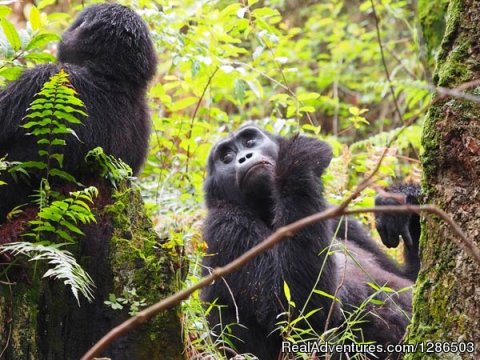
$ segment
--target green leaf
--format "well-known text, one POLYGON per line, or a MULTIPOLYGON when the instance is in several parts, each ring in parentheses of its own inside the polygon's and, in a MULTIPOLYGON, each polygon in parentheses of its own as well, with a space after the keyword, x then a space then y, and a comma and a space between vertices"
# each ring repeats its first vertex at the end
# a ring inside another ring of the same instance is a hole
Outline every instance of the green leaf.
POLYGON ((288 303, 289 302, 291 301, 291 293, 288 285, 284 280, 283 284, 283 288, 285 297, 288 303))
POLYGON ((40 0, 38 3, 38 8, 41 10, 48 6, 52 5, 56 3, 56 0, 40 0))
POLYGON ((314 289, 313 292, 327 298, 331 299, 340 303, 341 302, 340 299, 339 299, 333 295, 330 294, 324 291, 318 289, 314 289))
POLYGON ((189 107, 198 102, 198 99, 195 97, 185 97, 187 98, 183 98, 178 101, 174 102, 170 108, 171 111, 174 112, 185 109, 185 108, 189 107))
POLYGON ((381 300, 377 299, 370 299, 370 303, 371 303, 375 305, 381 306, 385 304, 385 302, 381 300))
POLYGON ((304 93, 297 95, 298 102, 299 101, 303 102, 305 101, 314 100, 320 97, 320 95, 319 93, 311 92, 309 93, 304 93))
POLYGON ((19 67, 6 67, 1 69, 0 70, 0 76, 10 81, 16 80, 20 75, 23 71, 23 69, 19 67))
POLYGON ((72 232, 73 232, 79 235, 84 235, 84 234, 78 227, 71 223, 65 220, 63 220, 59 223, 63 226, 67 228, 72 232))
POLYGON ((47 166, 44 162, 36 161, 28 161, 21 163, 21 167, 26 168, 36 168, 41 170, 46 168, 47 166))
POLYGON ((75 243, 75 239, 69 234, 65 231, 61 229, 56 229, 56 234, 58 235, 65 240, 69 242, 75 243))
POLYGON ((64 171, 58 169, 52 168, 54 169, 50 169, 50 174, 51 176, 55 176, 63 179, 73 183, 76 183, 76 179, 70 174, 64 171))
POLYGON ((226 17, 237 13, 241 6, 240 3, 234 3, 225 7, 221 12, 221 17, 226 17))
POLYGON ((36 63, 41 63, 54 62, 56 59, 53 55, 48 53, 42 52, 30 52, 23 57, 24 59, 32 61, 36 63))
POLYGON ((66 120, 68 123, 75 124, 81 124, 82 122, 77 118, 73 115, 69 113, 57 110, 57 111, 54 112, 54 116, 55 116, 60 119, 66 120))
POLYGON ((41 20, 40 13, 37 7, 33 6, 32 5, 29 18, 32 29, 35 30, 39 29, 41 26, 41 20))
POLYGON ((40 33, 32 38, 28 44, 27 43, 26 49, 29 50, 40 48, 44 48, 48 43, 56 41, 58 41, 62 38, 58 35, 53 33, 40 33))
POLYGON ((307 112, 311 113, 315 112, 315 108, 312 106, 302 106, 304 107, 300 107, 299 111, 303 112, 307 112))
POLYGON ((252 16, 259 18, 263 18, 268 17, 281 15, 280 14, 278 11, 278 10, 266 7, 262 7, 264 8, 259 8, 252 11, 252 16))
POLYGON ((234 85, 234 90, 235 98, 241 103, 243 103, 245 99, 245 90, 247 86, 247 84, 241 79, 236 79, 234 85))
POLYGON ((19 36, 13 24, 10 22, 5 18, 0 18, 0 22, 5 36, 12 47, 15 51, 19 50, 21 47, 21 41, 19 36))
POLYGON ((8 7, 4 5, 0 5, 0 17, 5 17, 11 13, 11 9, 8 7))

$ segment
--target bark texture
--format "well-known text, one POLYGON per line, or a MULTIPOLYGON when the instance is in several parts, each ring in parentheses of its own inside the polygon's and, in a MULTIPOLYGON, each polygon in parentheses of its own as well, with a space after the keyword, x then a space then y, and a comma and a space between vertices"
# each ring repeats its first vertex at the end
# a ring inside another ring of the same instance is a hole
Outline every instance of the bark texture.
MULTIPOLYGON (((405 359, 480 359, 480 268, 464 250, 456 244, 454 236, 448 227, 440 220, 430 215, 425 218, 421 242, 422 268, 417 282, 414 300, 414 313, 407 340, 410 344, 430 341, 455 342, 473 342, 476 348, 474 353, 447 352, 434 354, 419 353, 406 355, 405 359)), ((423 189, 426 195, 426 202, 436 204, 450 214, 471 240, 480 247, 480 104, 453 98, 446 98, 435 102, 429 111, 425 123, 423 142, 425 153, 423 158, 424 174, 423 189)), ((445 31, 438 55, 434 81, 439 86, 453 88, 472 80, 480 79, 480 2, 476 0, 450 0, 447 11, 445 31)), ((480 95, 480 85, 469 90, 473 94, 480 95)))
MULTIPOLYGON (((126 297, 124 291, 137 293, 131 300, 143 300, 149 305, 173 293, 177 289, 180 258, 164 248, 145 212, 139 191, 123 185, 106 198, 99 200, 105 204, 97 207, 97 223, 84 228, 85 235, 73 252, 82 266, 91 276, 95 283, 95 299, 91 304, 82 299, 80 308, 69 289, 60 282, 42 280, 32 274, 34 270, 27 264, 19 269, 8 269, 10 285, 0 284, 0 360, 34 360, 67 359, 77 360, 110 329, 128 318, 129 304, 121 310, 114 310, 104 303, 112 293, 119 297, 126 297)), ((181 324, 176 308, 165 312, 150 322, 116 342, 102 355, 117 360, 129 360, 182 359, 183 345, 181 339, 181 324)), ((1 274, 7 267, 0 265, 1 274)))

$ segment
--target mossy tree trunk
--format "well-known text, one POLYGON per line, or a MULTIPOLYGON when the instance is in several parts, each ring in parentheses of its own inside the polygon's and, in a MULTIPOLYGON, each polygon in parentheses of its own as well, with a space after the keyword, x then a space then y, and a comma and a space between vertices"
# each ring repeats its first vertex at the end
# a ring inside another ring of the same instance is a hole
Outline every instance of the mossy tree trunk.
MULTIPOLYGON (((95 299, 91 304, 82 299, 80 308, 67 287, 58 281, 44 281, 33 275, 31 267, 12 273, 9 284, 0 284, 0 355, 1 360, 77 360, 96 342, 112 328, 127 319, 133 303, 141 302, 148 306, 177 290, 180 278, 181 265, 179 256, 164 248, 145 213, 144 205, 138 190, 123 185, 110 196, 103 196, 96 205, 97 223, 84 228, 85 235, 75 249, 69 248, 83 267, 95 281, 95 299), (122 310, 115 310, 105 304, 111 294, 124 298, 130 297, 129 302, 122 310)), ((137 330, 119 339, 102 355, 115 360, 148 360, 163 359, 176 360, 183 359, 182 329, 176 308, 163 313, 137 330)), ((0 265, 0 272, 6 269, 0 265)))
MULTIPOLYGON (((453 233, 445 223, 434 216, 426 215, 421 243, 422 267, 415 290, 413 320, 409 329, 407 341, 411 343, 432 341, 451 342, 473 342, 476 347, 475 353, 425 354, 426 353, 407 354, 406 359, 479 359, 480 353, 480 268, 464 250, 455 243, 453 233)), ((436 204, 450 214, 471 240, 480 247, 480 104, 455 98, 445 98, 435 101, 426 117, 423 141, 425 152, 423 159, 424 173, 423 189, 426 195, 426 202, 436 204)), ((472 80, 480 79, 480 2, 476 0, 450 0, 446 14, 446 26, 437 59, 434 81, 437 86, 453 88, 472 80)), ((480 94, 480 86, 468 90, 474 94, 480 94)))

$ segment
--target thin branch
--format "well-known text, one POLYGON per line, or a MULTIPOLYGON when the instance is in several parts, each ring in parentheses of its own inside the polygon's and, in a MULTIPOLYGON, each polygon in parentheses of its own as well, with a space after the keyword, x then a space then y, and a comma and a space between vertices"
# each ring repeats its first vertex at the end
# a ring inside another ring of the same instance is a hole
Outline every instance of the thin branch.
POLYGON ((345 209, 350 198, 338 206, 327 209, 319 213, 311 215, 279 229, 277 231, 233 261, 222 267, 215 268, 210 275, 201 278, 199 282, 192 286, 176 293, 143 310, 133 317, 111 330, 84 355, 80 360, 90 360, 98 355, 116 339, 141 325, 147 322, 153 317, 163 310, 170 308, 189 297, 192 293, 233 272, 241 268, 254 258, 259 255, 265 252, 281 241, 292 236, 297 232, 305 227, 326 219, 332 218, 347 214, 357 214, 367 212, 391 212, 395 213, 424 212, 435 214, 451 226, 454 233, 458 236, 460 240, 456 240, 480 267, 480 251, 471 240, 469 240, 457 224, 452 220, 450 216, 440 209, 432 205, 427 205, 415 206, 411 205, 397 206, 381 206, 373 208, 353 209, 345 209))
POLYGON ((377 35, 377 40, 379 45, 381 56, 382 62, 389 85, 389 87, 394 103, 396 111, 402 124, 403 122, 403 117, 396 97, 388 67, 386 63, 386 59, 384 54, 384 50, 381 38, 381 34, 380 30, 379 21, 376 10, 374 0, 370 0, 372 7, 373 14, 375 19, 375 23, 377 35))
POLYGON ((417 213, 426 212, 435 214, 449 225, 450 225, 453 231, 458 237, 459 239, 454 238, 454 240, 459 246, 463 247, 467 254, 471 256, 474 261, 480 266, 480 249, 474 242, 470 240, 452 218, 445 212, 436 206, 432 205, 404 205, 400 206, 379 206, 372 208, 349 209, 344 211, 344 214, 356 214, 368 212, 375 213, 383 212, 402 213, 409 213, 413 212, 417 213))
POLYGON ((394 58, 397 62, 403 69, 412 79, 417 80, 417 76, 409 69, 407 67, 399 57, 393 52, 387 48, 386 49, 390 56, 394 58))
POLYGON ((439 101, 449 96, 460 99, 467 100, 475 102, 480 103, 480 96, 478 96, 463 92, 473 87, 480 85, 480 79, 475 80, 464 83, 453 89, 441 87, 436 87, 432 85, 426 85, 426 89, 436 92, 439 96, 432 100, 432 105, 439 101))
POLYGON ((261 76, 265 78, 281 88, 286 91, 288 92, 291 90, 287 86, 267 74, 247 63, 242 62, 238 61, 233 61, 229 62, 223 61, 224 65, 237 66, 244 67, 249 69, 255 72, 261 76))
MULTIPOLYGON (((218 65, 209 77, 206 84, 203 89, 202 93, 197 103, 191 118, 191 120, 188 137, 186 137, 190 140, 192 136, 193 127, 194 121, 207 90, 210 86, 212 80, 214 76, 215 76, 219 69, 218 65)), ((188 174, 189 163, 190 155, 190 143, 187 148, 186 161, 186 168, 185 172, 188 174)))

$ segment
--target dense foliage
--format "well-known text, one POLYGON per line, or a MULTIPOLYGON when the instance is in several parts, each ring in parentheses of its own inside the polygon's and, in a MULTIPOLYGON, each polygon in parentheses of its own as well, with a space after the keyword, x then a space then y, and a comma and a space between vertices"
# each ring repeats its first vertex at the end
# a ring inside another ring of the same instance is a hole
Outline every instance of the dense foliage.
MULTIPOLYGON (((149 93, 154 129, 149 157, 139 181, 158 231, 169 238, 167 246, 173 250, 179 245, 185 245, 192 262, 187 283, 195 281, 199 273, 199 259, 205 247, 200 235, 205 164, 210 147, 217 140, 246 121, 253 121, 271 131, 285 135, 300 132, 321 137, 333 146, 335 157, 325 177, 327 194, 332 202, 339 202, 364 175, 372 169, 388 141, 405 122, 414 122, 399 136, 380 169, 377 185, 385 185, 397 178, 414 180, 419 178, 418 156, 420 152, 420 123, 429 99, 421 53, 422 46, 415 22, 413 0, 376 2, 355 0, 333 0, 326 2, 302 0, 272 0, 210 1, 188 0, 130 1, 121 1, 136 10, 149 24, 158 52, 159 68, 149 93)), ((0 87, 17 78, 24 69, 40 63, 52 61, 58 34, 81 8, 81 4, 41 0, 14 12, 9 6, 0 5, 0 87)), ((202 342, 206 336, 198 298, 192 298, 185 307, 187 344, 202 342)), ((372 205, 375 192, 372 186, 354 201, 354 205, 372 205)), ((365 215, 364 221, 372 225, 372 217, 365 215)), ((189 346, 193 355, 196 346, 189 346)))

